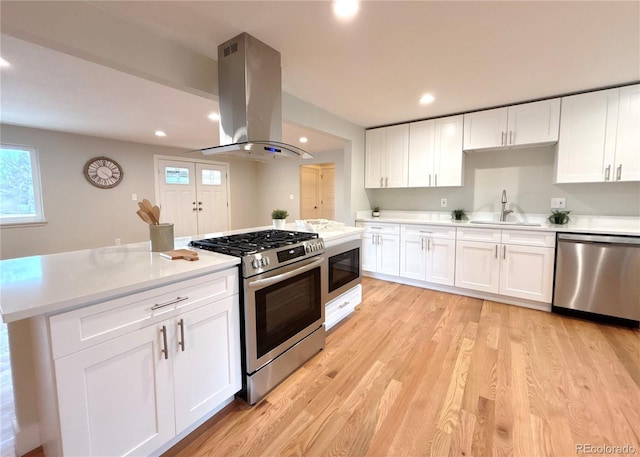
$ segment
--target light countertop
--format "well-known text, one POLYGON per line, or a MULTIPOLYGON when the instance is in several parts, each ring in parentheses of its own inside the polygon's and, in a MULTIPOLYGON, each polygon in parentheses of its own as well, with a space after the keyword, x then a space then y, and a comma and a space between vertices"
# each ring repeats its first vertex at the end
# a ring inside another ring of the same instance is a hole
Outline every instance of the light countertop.
MULTIPOLYGON (((149 241, 131 244, 37 256, 25 257, 0 261, 0 310, 3 322, 11 322, 43 314, 54 313, 80 306, 88 305, 151 288, 191 278, 236 266, 241 262, 239 258, 198 249, 199 261, 171 260, 161 257, 159 253, 149 252, 149 241)), ((175 238, 175 249, 185 248, 190 240, 269 229, 274 227, 264 226, 203 235, 204 236, 175 238)), ((327 244, 354 236, 365 230, 354 227, 343 227, 341 231, 318 233, 327 244)), ((286 225, 285 229, 301 231, 294 222, 286 225)))
POLYGON ((386 223, 436 225, 496 229, 549 231, 556 232, 587 233, 607 235, 617 235, 640 236, 640 218, 635 217, 605 216, 571 216, 572 221, 564 225, 556 225, 548 223, 545 215, 532 215, 515 219, 521 222, 539 224, 541 225, 515 225, 508 223, 500 223, 492 219, 493 214, 483 213, 471 215, 468 221, 451 221, 449 213, 439 212, 396 211, 382 212, 380 217, 371 217, 371 212, 358 212, 356 222, 367 222, 386 223), (496 223, 473 223, 474 220, 487 221, 496 223))

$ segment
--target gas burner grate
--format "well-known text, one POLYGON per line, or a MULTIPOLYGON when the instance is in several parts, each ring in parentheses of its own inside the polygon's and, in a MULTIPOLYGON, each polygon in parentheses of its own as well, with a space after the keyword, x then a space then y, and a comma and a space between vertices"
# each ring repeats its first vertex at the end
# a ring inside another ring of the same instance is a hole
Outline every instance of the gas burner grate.
POLYGON ((300 232, 281 230, 264 230, 262 231, 252 232, 206 239, 193 241, 189 243, 190 246, 224 254, 241 257, 258 253, 264 251, 278 248, 299 243, 303 241, 319 238, 317 233, 300 232))

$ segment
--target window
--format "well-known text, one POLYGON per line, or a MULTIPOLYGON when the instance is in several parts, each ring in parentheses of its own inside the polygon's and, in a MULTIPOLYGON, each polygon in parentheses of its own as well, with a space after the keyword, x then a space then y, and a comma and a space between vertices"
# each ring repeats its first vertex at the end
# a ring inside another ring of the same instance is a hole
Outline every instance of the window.
POLYGON ((169 167, 165 167, 165 184, 189 184, 189 168, 169 167))
POLYGON ((220 186, 222 183, 221 171, 217 170, 203 169, 202 172, 202 185, 211 185, 220 186))
POLYGON ((40 180, 38 157, 36 149, 32 147, 2 144, 0 148, 0 224, 14 224, 44 221, 40 180))

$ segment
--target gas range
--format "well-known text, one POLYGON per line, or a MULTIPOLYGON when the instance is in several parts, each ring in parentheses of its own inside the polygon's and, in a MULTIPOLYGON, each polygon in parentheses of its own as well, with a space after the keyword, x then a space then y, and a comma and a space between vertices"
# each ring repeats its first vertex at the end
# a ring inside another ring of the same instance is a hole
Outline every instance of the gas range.
POLYGON ((259 231, 192 241, 188 244, 193 247, 242 258, 242 267, 243 277, 247 278, 253 276, 276 269, 282 266, 322 254, 324 250, 323 240, 318 238, 318 233, 299 232, 282 230, 264 230, 259 231))

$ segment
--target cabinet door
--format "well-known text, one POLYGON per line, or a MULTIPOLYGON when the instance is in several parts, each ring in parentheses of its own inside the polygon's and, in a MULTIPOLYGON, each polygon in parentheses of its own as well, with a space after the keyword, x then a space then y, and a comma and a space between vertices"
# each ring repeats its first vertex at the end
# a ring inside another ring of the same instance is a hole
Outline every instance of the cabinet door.
POLYGON ((496 109, 464 114, 464 150, 470 150, 500 147, 506 145, 507 119, 508 115, 507 108, 496 109))
POLYGON ((400 251, 399 240, 399 236, 393 235, 379 234, 378 255, 378 272, 380 273, 397 276, 399 275, 400 251))
POLYGON ((171 360, 166 360, 162 351, 165 346, 160 330, 163 326, 167 331, 167 343, 170 347, 169 322, 165 321, 158 325, 152 325, 56 360, 55 365, 63 454, 79 456, 108 455, 148 455, 170 440, 175 434, 171 360))
POLYGON ((386 172, 384 183, 384 187, 407 187, 408 178, 409 133, 409 124, 402 124, 386 128, 386 137, 385 158, 384 160, 386 172))
POLYGON ((369 232, 365 232, 362 236, 362 268, 364 271, 377 272, 377 245, 376 245, 378 234, 373 233, 369 232))
POLYGON ((551 303, 553 275, 554 248, 546 248, 509 245, 501 245, 500 249, 501 260, 500 285, 499 294, 548 303, 551 303))
POLYGON ((409 148, 408 171, 408 187, 427 187, 432 186, 435 178, 433 168, 434 160, 435 132, 435 123, 433 120, 425 121, 411 123, 409 127, 409 148))
POLYGON ((457 241, 456 248, 455 286, 470 289, 493 293, 497 293, 499 289, 500 262, 498 256, 498 244, 468 241, 457 241))
POLYGON ((455 274, 455 253, 456 245, 455 240, 446 240, 435 238, 428 238, 427 243, 426 272, 426 281, 453 286, 455 274))
POLYGON ((378 188, 383 187, 384 183, 383 179, 383 157, 385 152, 386 132, 386 128, 378 128, 380 129, 366 130, 366 137, 365 172, 365 188, 378 188))
POLYGON ((615 172, 612 168, 615 145, 615 129, 617 120, 619 89, 611 89, 572 96, 562 98, 560 134, 557 148, 556 165, 556 183, 585 182, 601 182, 608 179, 613 181, 615 172))
POLYGON ((508 131, 507 144, 512 146, 545 143, 553 143, 558 141, 560 113, 560 98, 512 106, 508 107, 508 131))
POLYGON ((409 233, 403 233, 401 239, 400 268, 400 276, 407 278, 419 280, 425 280, 426 270, 426 253, 425 249, 426 243, 425 237, 419 234, 409 233))
POLYGON ((181 432, 241 389, 239 306, 238 294, 182 314, 173 319, 173 343, 172 350, 174 374, 176 434, 181 432))
POLYGON ((620 89, 619 111, 617 131, 617 136, 615 158, 615 174, 612 174, 612 179, 623 181, 640 181, 640 85, 634 85, 632 86, 624 87, 620 89))
POLYGON ((435 176, 433 185, 438 187, 449 186, 463 186, 463 151, 462 147, 463 137, 463 115, 439 119, 434 120, 435 129, 434 156, 433 164, 435 176))

